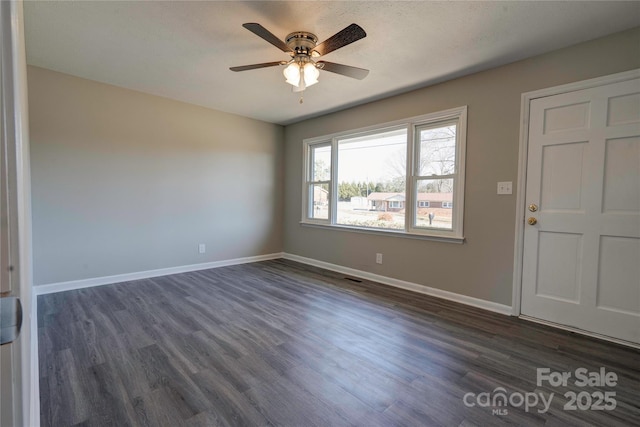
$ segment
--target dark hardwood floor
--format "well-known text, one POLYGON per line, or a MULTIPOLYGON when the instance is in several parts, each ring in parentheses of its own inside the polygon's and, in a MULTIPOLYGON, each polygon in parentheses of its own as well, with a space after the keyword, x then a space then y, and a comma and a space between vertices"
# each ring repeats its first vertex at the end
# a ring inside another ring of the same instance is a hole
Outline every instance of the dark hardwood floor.
POLYGON ((283 260, 276 260, 39 296, 38 307, 41 419, 42 426, 367 426, 578 425, 640 425, 640 351, 508 317, 366 281, 354 282, 339 274, 283 260), (576 368, 599 371, 601 367, 618 375, 616 386, 576 386, 576 368), (566 386, 537 385, 537 368, 573 373, 566 386), (599 402, 617 405, 613 410, 586 409, 599 402), (564 410, 565 403, 571 405, 571 391, 578 397, 576 410, 564 410), (508 399, 506 407, 493 399, 503 390, 508 399), (552 402, 547 412, 542 401, 533 406, 534 398, 552 402), (602 402, 604 392, 616 392, 602 402), (532 403, 527 411, 522 398, 532 403))

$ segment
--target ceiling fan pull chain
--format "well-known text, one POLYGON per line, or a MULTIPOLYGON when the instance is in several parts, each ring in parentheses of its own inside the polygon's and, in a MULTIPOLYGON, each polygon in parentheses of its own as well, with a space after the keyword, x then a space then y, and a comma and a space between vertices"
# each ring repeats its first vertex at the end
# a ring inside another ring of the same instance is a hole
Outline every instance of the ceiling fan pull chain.
POLYGON ((303 93, 305 92, 301 92, 299 103, 302 104, 303 104, 303 93))

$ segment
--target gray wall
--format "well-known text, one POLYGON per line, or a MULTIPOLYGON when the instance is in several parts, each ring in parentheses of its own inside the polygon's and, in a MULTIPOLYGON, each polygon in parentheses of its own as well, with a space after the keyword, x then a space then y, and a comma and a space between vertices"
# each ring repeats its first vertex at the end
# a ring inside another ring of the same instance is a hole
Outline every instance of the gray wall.
POLYGON ((285 130, 285 251, 294 254, 491 301, 511 305, 516 195, 496 196, 497 181, 513 181, 515 189, 517 177, 521 93, 628 70, 640 67, 640 28, 628 31, 487 71, 288 126, 285 130), (447 109, 468 104, 468 113, 464 233, 467 240, 463 245, 307 227, 299 225, 301 217, 302 144, 304 139, 447 109), (375 252, 384 253, 384 265, 375 265, 375 252))
POLYGON ((640 29, 635 29, 513 64, 303 122, 282 127, 29 66, 29 87, 33 217, 34 283, 38 285, 271 253, 283 251, 505 304, 511 304, 515 202, 515 196, 496 196, 496 181, 517 181, 520 94, 529 91, 640 67, 640 29), (302 139, 461 106, 469 105, 467 152, 465 219, 465 241, 464 245, 305 227, 300 225, 302 153, 302 139), (384 265, 375 265, 374 253, 384 253, 384 265), (197 243, 207 243, 207 254, 198 254, 197 243))
POLYGON ((36 285, 105 276, 273 253, 282 251, 283 127, 78 78, 35 67, 28 68, 33 215, 34 281, 36 285), (198 254, 198 243, 207 244, 206 254, 198 254))

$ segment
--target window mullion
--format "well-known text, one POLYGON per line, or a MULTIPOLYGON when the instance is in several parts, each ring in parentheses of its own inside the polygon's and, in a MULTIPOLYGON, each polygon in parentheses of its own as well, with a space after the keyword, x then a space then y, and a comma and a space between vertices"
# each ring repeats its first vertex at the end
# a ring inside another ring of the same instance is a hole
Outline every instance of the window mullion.
POLYGON ((405 189, 405 209, 404 226, 405 230, 410 231, 414 229, 413 219, 415 218, 416 208, 416 200, 414 188, 417 188, 417 182, 415 177, 418 173, 417 164, 418 166, 417 160, 419 157, 420 144, 416 144, 416 125, 411 122, 407 128, 407 173, 405 189))
POLYGON ((334 137, 331 141, 331 161, 330 180, 331 178, 330 187, 331 189, 329 205, 330 208, 329 213, 329 224, 336 224, 338 200, 338 160, 338 139, 334 137))

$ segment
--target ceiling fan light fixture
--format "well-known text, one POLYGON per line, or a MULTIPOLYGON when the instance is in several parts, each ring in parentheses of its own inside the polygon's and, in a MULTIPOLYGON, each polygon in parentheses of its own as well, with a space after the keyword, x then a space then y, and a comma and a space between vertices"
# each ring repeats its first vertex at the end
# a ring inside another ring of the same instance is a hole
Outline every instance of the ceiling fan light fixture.
POLYGON ((319 69, 361 80, 368 74, 368 70, 325 61, 316 62, 314 58, 320 57, 366 37, 366 32, 355 23, 350 25, 319 44, 318 39, 314 34, 303 31, 297 31, 289 34, 284 41, 281 40, 258 23, 244 23, 243 27, 284 52, 290 55, 291 60, 255 64, 233 67, 229 67, 231 71, 244 71, 282 65, 286 66, 283 72, 287 83, 293 86, 293 92, 302 92, 309 86, 318 83, 319 69))

